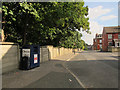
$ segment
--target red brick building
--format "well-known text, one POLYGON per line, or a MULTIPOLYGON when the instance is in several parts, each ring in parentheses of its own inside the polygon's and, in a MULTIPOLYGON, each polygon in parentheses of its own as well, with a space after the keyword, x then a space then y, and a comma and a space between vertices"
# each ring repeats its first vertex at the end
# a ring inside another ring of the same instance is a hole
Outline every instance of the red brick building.
POLYGON ((102 38, 103 36, 102 41, 102 51, 108 51, 108 49, 110 46, 115 47, 120 47, 120 26, 117 26, 113 27, 105 27, 103 28, 103 32, 102 36, 103 34, 102 38))
POLYGON ((96 34, 95 38, 93 40, 93 49, 96 50, 101 50, 102 48, 102 34, 96 34))

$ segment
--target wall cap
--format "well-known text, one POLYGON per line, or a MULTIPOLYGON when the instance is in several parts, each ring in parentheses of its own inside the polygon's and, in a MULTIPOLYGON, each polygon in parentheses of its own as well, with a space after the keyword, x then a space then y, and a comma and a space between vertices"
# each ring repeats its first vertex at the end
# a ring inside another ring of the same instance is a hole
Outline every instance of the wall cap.
POLYGON ((19 45, 17 43, 11 42, 0 42, 0 45, 19 45))

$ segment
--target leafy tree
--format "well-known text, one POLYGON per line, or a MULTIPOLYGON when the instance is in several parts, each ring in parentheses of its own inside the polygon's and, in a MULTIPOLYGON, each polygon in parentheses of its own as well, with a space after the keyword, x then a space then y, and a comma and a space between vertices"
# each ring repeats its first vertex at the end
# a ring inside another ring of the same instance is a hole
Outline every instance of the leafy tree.
POLYGON ((33 27, 32 27, 35 22, 34 22, 36 18, 40 18, 40 17, 37 12, 36 9, 35 10, 32 6, 32 3, 26 3, 28 2, 23 3, 13 2, 15 3, 10 3, 4 2, 2 7, 3 13, 2 12, 3 16, 3 20, 5 23, 3 24, 3 28, 5 32, 7 38, 6 42, 7 41, 22 42, 23 45, 26 44, 26 37, 28 33, 33 27))
POLYGON ((81 47, 82 44, 83 46, 81 39, 81 34, 76 31, 76 29, 80 31, 81 27, 82 29, 82 30, 88 32, 86 33, 90 33, 89 28, 89 21, 88 23, 89 18, 85 17, 88 15, 88 6, 84 7, 84 2, 42 2, 32 3, 28 2, 20 3, 21 2, 10 3, 4 2, 2 7, 3 15, 3 20, 5 23, 3 24, 3 28, 5 32, 6 37, 6 41, 11 41, 20 43, 21 45, 30 44, 35 44, 46 45, 50 44, 56 46, 61 46, 73 48, 77 48, 81 47), (76 45, 76 46, 74 45, 75 43, 76 45))

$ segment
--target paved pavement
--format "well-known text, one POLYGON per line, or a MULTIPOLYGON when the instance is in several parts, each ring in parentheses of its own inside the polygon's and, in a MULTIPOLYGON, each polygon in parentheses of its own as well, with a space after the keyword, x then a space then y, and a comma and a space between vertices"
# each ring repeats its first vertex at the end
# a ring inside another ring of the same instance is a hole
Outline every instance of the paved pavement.
POLYGON ((117 53, 103 52, 89 51, 85 51, 83 52, 78 52, 74 55, 75 54, 69 54, 59 57, 58 57, 54 60, 52 60, 48 62, 42 63, 39 67, 26 71, 20 71, 20 70, 9 73, 3 75, 3 85, 2 83, 3 88, 82 88, 117 88, 118 86, 118 60, 117 53))
POLYGON ((64 60, 66 60, 70 58, 70 56, 72 57, 75 55, 70 53, 69 54, 61 56, 60 58, 59 56, 59 61, 57 57, 56 60, 52 60, 41 64, 40 67, 35 68, 27 71, 23 71, 19 70, 5 74, 3 75, 2 80, 3 84, 2 82, 2 87, 5 88, 82 88, 77 81, 63 66, 63 63, 66 61, 63 61, 63 57, 65 58, 64 60))

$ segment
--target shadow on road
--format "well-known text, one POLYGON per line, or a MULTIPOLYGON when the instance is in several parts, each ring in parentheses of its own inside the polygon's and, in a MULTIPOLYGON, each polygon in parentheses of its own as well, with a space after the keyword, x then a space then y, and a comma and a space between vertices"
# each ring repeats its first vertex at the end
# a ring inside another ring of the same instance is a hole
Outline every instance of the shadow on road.
MULTIPOLYGON (((3 75, 2 80, 3 89, 4 88, 25 88, 23 87, 30 88, 76 88, 81 87, 78 83, 76 79, 64 68, 64 66, 66 67, 76 75, 79 79, 85 86, 86 88, 117 88, 118 86, 118 70, 120 70, 120 67, 118 67, 118 61, 120 60, 104 60, 100 59, 96 60, 85 60, 85 56, 84 55, 82 60, 82 58, 80 59, 81 56, 78 56, 82 54, 80 54, 73 58, 69 61, 61 60, 51 60, 48 62, 42 63, 39 67, 26 71, 18 71, 18 73, 12 73, 3 75)), ((76 54, 81 53, 87 53, 88 56, 89 54, 88 50, 83 52, 76 52, 76 54)), ((112 56, 110 57, 117 58, 116 56, 112 56)), ((92 50, 89 52, 97 52, 92 50)), ((93 90, 95 89, 91 89, 93 90)))

